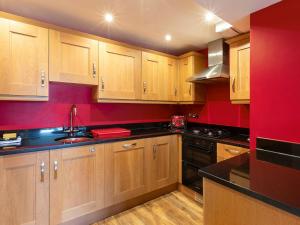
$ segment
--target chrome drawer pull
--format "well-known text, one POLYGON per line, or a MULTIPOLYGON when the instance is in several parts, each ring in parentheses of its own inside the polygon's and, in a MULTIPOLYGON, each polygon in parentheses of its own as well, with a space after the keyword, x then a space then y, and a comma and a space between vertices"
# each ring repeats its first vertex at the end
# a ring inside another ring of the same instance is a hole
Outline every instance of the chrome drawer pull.
POLYGON ((136 147, 137 143, 134 143, 130 144, 124 144, 122 147, 125 149, 129 149, 135 147, 136 147))
POLYGON ((58 171, 58 161, 54 161, 54 179, 57 179, 58 171))
POLYGON ((46 74, 45 76, 45 71, 41 71, 41 87, 45 87, 46 83, 45 85, 46 74))
POLYGON ((42 161, 40 167, 41 177, 40 181, 43 182, 44 182, 45 170, 45 165, 44 161, 42 161))
POLYGON ((94 62, 93 65, 93 78, 96 78, 96 66, 94 62))
POLYGON ((237 155, 241 153, 239 150, 227 149, 224 150, 231 154, 237 155))

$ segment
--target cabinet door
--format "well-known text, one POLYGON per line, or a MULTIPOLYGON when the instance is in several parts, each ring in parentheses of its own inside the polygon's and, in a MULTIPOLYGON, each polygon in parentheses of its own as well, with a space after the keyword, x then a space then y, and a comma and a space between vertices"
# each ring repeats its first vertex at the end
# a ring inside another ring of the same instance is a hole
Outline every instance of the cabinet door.
POLYGON ((103 145, 97 145, 93 146, 84 146, 72 148, 50 151, 50 225, 56 225, 77 218, 86 214, 103 208, 104 204, 104 154, 103 145))
POLYGON ((180 93, 180 101, 193 101, 194 99, 194 84, 191 83, 186 81, 187 78, 193 75, 194 71, 193 66, 194 68, 193 56, 190 56, 179 60, 179 71, 180 93))
POLYGON ((49 154, 48 150, 43 152, 37 153, 20 154, 0 157, 0 206, 1 224, 10 225, 45 225, 49 224, 49 154))
POLYGON ((0 97, 1 99, 7 96, 15 96, 13 98, 22 100, 22 96, 25 98, 40 96, 41 97, 48 97, 48 29, 6 19, 0 18, 0 97))
POLYGON ((161 81, 161 88, 163 95, 163 100, 168 101, 177 101, 178 99, 178 71, 177 60, 175 59, 164 57, 163 61, 163 65, 164 71, 161 81))
POLYGON ((148 159, 151 163, 150 170, 150 176, 149 174, 150 182, 149 180, 150 189, 153 190, 166 186, 173 183, 176 183, 178 178, 178 140, 176 134, 171 136, 166 136, 149 139, 151 142, 151 147, 149 150, 150 156, 149 154, 148 159))
POLYGON ((99 43, 99 67, 100 71, 99 78, 100 76, 99 91, 99 97, 107 99, 140 99, 141 84, 141 51, 111 44, 103 43, 99 43))
POLYGON ((142 99, 147 100, 161 100, 161 99, 163 95, 160 84, 163 74, 162 57, 158 55, 150 53, 144 52, 142 52, 142 89, 143 87, 142 94, 142 99))
POLYGON ((145 161, 145 141, 142 139, 138 140, 132 140, 123 142, 119 142, 105 145, 105 206, 108 206, 133 198, 146 192, 146 179, 145 172, 146 168, 145 161))
POLYGON ((231 89, 230 96, 232 101, 242 101, 249 102, 250 98, 250 44, 248 39, 246 39, 238 42, 230 46, 230 75, 231 89))
POLYGON ((57 31, 53 30, 50 30, 49 40, 50 52, 49 58, 50 66, 50 81, 83 84, 94 85, 98 85, 98 41, 91 39, 67 33, 57 31))

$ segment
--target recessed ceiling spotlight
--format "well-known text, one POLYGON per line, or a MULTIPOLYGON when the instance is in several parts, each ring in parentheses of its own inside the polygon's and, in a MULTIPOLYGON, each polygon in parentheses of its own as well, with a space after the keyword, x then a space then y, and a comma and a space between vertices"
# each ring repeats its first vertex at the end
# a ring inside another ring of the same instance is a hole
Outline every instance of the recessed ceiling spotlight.
POLYGON ((208 22, 212 21, 215 15, 211 12, 207 12, 205 16, 205 20, 208 22))
POLYGON ((113 22, 114 18, 112 14, 110 13, 106 13, 104 16, 105 21, 110 23, 113 22))
POLYGON ((172 40, 172 36, 170 34, 166 34, 165 37, 166 42, 167 41, 171 41, 172 40))

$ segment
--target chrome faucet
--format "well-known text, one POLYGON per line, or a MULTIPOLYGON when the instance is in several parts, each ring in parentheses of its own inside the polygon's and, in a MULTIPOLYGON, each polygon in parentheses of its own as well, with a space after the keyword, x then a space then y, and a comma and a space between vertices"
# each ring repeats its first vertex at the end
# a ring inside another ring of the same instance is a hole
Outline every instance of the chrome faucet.
POLYGON ((71 107, 70 114, 70 125, 69 129, 65 130, 64 132, 68 133, 70 136, 74 136, 76 133, 76 132, 80 131, 77 129, 76 130, 74 126, 75 124, 75 119, 77 115, 77 107, 74 103, 71 107))

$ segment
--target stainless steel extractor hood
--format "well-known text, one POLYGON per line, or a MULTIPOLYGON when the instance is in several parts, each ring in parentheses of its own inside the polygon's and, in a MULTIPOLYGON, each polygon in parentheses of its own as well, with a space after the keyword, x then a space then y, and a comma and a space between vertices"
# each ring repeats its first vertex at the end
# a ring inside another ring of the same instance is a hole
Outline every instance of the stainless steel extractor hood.
POLYGON ((224 41, 224 39, 218 39, 218 40, 208 43, 208 69, 198 74, 193 75, 193 76, 188 78, 186 81, 194 83, 206 83, 216 81, 227 81, 229 78, 229 46, 224 41))

